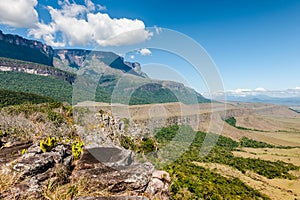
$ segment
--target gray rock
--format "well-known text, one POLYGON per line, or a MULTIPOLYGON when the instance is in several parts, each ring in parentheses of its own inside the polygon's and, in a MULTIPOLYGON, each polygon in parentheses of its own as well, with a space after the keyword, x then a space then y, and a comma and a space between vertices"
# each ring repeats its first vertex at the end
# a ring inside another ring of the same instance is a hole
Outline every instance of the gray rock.
POLYGON ((63 158, 65 158, 67 156, 66 151, 66 147, 64 145, 60 144, 61 145, 58 145, 54 148, 53 148, 51 152, 46 152, 52 156, 56 164, 57 163, 61 163, 63 158))
POLYGON ((152 177, 155 178, 157 178, 168 183, 172 182, 171 181, 171 179, 169 173, 166 172, 161 170, 156 170, 152 173, 152 177))
POLYGON ((49 154, 45 154, 40 154, 29 156, 23 156, 19 159, 18 159, 16 163, 13 167, 13 169, 21 174, 22 174, 23 177, 28 176, 33 176, 42 173, 46 171, 50 168, 54 166, 54 161, 53 157, 49 154))
POLYGON ((147 193, 153 196, 160 191, 162 191, 164 188, 164 184, 160 179, 154 178, 149 182, 149 184, 146 191, 147 193))
POLYGON ((72 163, 74 159, 73 155, 69 155, 71 156, 66 157, 63 162, 64 165, 67 166, 71 166, 72 163))
POLYGON ((97 159, 88 151, 84 150, 82 157, 79 161, 72 175, 72 179, 76 181, 82 177, 86 178, 90 181, 92 185, 98 185, 99 189, 103 188, 108 188, 109 192, 116 193, 127 191, 131 191, 137 194, 144 192, 150 180, 154 167, 149 163, 141 164, 137 164, 129 166, 117 168, 112 168, 105 165, 97 159))
POLYGON ((115 146, 110 146, 112 147, 100 147, 88 149, 89 152, 99 161, 110 167, 117 167, 128 166, 132 164, 134 160, 134 155, 132 151, 120 148, 115 146))
POLYGON ((160 199, 167 200, 169 199, 170 195, 169 185, 171 181, 169 174, 167 172, 160 170, 155 170, 152 174, 152 178, 147 187, 146 192, 147 193, 152 197, 156 199, 160 199))
POLYGON ((31 153, 38 154, 42 153, 42 150, 40 148, 39 143, 36 143, 34 144, 28 148, 27 153, 27 154, 31 153))

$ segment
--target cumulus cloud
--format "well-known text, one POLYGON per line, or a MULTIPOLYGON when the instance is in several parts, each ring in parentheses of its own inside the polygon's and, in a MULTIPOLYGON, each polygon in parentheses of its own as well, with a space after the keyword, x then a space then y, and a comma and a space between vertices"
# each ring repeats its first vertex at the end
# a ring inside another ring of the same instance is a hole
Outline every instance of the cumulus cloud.
POLYGON ((294 88, 296 89, 294 90, 300 90, 300 87, 298 86, 294 88))
POLYGON ((0 3, 0 23, 19 28, 30 28, 35 26, 35 25, 38 21, 38 14, 36 10, 35 11, 35 6, 38 4, 37 0, 1 0, 0 3))
POLYGON ((145 48, 143 48, 138 51, 142 56, 147 56, 152 55, 152 53, 149 49, 145 48))
POLYGON ((253 91, 260 92, 264 92, 268 91, 264 88, 260 87, 258 88, 257 88, 253 91))
POLYGON ((96 5, 90 0, 85 0, 85 5, 80 5, 75 3, 71 3, 68 1, 60 2, 60 8, 54 8, 48 5, 48 9, 52 20, 49 24, 42 23, 38 23, 36 27, 29 30, 29 35, 39 39, 44 39, 47 44, 54 46, 80 46, 93 45, 97 44, 103 46, 119 46, 137 43, 148 39, 154 34, 144 29, 145 25, 143 21, 136 19, 118 18, 111 18, 108 14, 100 12, 101 10, 106 9, 104 6, 96 5))

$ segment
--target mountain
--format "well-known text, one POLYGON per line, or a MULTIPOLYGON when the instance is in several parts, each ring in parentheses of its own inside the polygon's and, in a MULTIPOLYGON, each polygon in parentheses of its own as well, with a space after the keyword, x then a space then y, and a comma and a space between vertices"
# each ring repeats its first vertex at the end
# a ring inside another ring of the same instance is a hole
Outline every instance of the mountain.
POLYGON ((104 102, 112 102, 130 104, 147 104, 154 103, 181 102, 188 104, 207 102, 209 101, 192 89, 185 86, 183 84, 171 81, 163 81, 150 79, 141 69, 140 63, 135 62, 131 63, 124 60, 124 58, 112 52, 94 51, 82 49, 55 49, 38 41, 32 40, 28 40, 17 35, 4 34, 0 30, 0 89, 31 93, 52 98, 58 101, 65 101, 71 103, 74 96, 74 87, 81 90, 76 90, 76 97, 74 102, 89 100, 104 102), (95 89, 91 88, 94 83, 91 77, 97 77, 95 89), (81 80, 80 87, 77 87, 79 81, 76 82, 76 79, 81 80), (78 72, 81 77, 78 79, 78 72), (82 76, 82 72, 87 76, 82 76))
POLYGON ((129 73, 135 75, 145 77, 147 77, 147 75, 141 71, 141 67, 139 63, 135 62, 136 63, 125 62, 123 58, 116 54, 112 52, 95 51, 79 49, 58 49, 54 51, 55 56, 54 57, 54 66, 59 66, 64 65, 73 68, 77 69, 77 70, 83 67, 85 60, 94 57, 114 69, 120 70, 125 73, 129 73))
POLYGON ((17 35, 5 34, 0 30, 0 57, 3 57, 15 59, 32 62, 38 63, 46 65, 53 66, 53 60, 54 52, 53 48, 38 41, 32 40, 28 40, 17 35))

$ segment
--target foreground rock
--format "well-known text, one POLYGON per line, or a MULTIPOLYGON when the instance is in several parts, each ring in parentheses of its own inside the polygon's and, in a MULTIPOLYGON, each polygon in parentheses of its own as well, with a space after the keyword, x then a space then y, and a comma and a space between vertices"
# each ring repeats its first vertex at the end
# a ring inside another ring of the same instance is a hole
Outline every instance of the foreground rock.
POLYGON ((72 175, 72 179, 77 180, 81 177, 85 177, 89 179, 92 185, 97 185, 100 189, 107 188, 111 193, 115 193, 117 194, 126 192, 127 194, 134 195, 145 195, 151 197, 155 197, 159 199, 169 199, 169 190, 170 178, 168 173, 161 171, 156 171, 151 163, 135 164, 128 166, 120 167, 116 168, 112 168, 105 165, 99 161, 89 152, 85 150, 82 157, 78 162, 74 171, 72 175))
MULTIPOLYGON (((92 149, 92 155, 88 150, 84 149, 82 156, 78 161, 73 162, 73 158, 70 145, 64 144, 59 144, 49 152, 43 153, 40 149, 38 143, 29 147, 25 154, 3 167, 1 171, 11 175, 17 175, 20 179, 20 183, 16 185, 8 191, 1 194, 0 199, 44 199, 43 194, 43 190, 49 182, 61 185, 69 183, 76 183, 83 179, 88 180, 86 187, 93 188, 98 191, 104 190, 110 193, 109 197, 76 197, 77 200, 94 199, 125 199, 131 200, 144 199, 169 199, 169 189, 170 179, 169 174, 163 171, 156 171, 151 163, 146 163, 140 164, 134 163, 132 154, 127 154, 123 157, 118 155, 112 157, 113 161, 121 160, 126 165, 119 165, 116 167, 107 166, 94 157, 95 154, 107 154, 106 148, 92 149)), ((119 152, 119 149, 109 149, 109 152, 113 154, 119 152)), ((110 157, 103 157, 101 159, 105 158, 109 161, 110 157)))
POLYGON ((28 148, 27 152, 25 154, 8 164, 6 168, 5 167, 1 170, 13 176, 17 175, 22 183, 17 185, 13 188, 2 195, 2 198, 7 199, 23 198, 30 199, 42 199, 42 191, 44 183, 52 177, 55 177, 57 172, 56 170, 58 166, 66 169, 66 176, 68 173, 69 168, 70 170, 73 157, 71 154, 70 147, 69 145, 58 145, 49 152, 43 153, 40 148, 38 142, 28 148))

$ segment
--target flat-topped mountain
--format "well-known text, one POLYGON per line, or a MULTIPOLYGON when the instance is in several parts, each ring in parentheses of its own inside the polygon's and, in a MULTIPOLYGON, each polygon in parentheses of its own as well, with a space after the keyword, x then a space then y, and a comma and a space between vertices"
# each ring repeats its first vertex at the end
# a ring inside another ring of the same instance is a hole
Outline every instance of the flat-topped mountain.
POLYGON ((87 80, 81 86, 82 97, 77 101, 83 101, 92 100, 100 102, 106 102, 119 101, 117 103, 140 104, 162 103, 173 102, 181 102, 190 104, 210 102, 194 90, 185 86, 184 84, 171 81, 152 80, 142 70, 141 65, 137 62, 129 62, 124 60, 124 58, 112 52, 96 51, 81 49, 53 49, 52 47, 35 40, 29 40, 17 35, 5 34, 0 30, 0 89, 21 92, 26 92, 52 98, 59 101, 65 101, 71 103, 72 99, 74 83, 78 77, 76 74, 80 71, 85 70, 87 80), (90 81, 91 75, 98 75, 98 85, 93 99, 86 98, 90 95, 84 93, 89 90, 91 85, 90 81), (112 101, 112 93, 116 97, 112 101), (95 68, 90 68, 90 62, 92 65, 95 68))
POLYGON ((15 59, 27 61, 32 62, 53 66, 53 61, 54 51, 52 47, 35 40, 29 40, 24 38, 17 35, 7 34, 3 34, 3 33, 0 29, 0 57, 12 58, 15 59))

